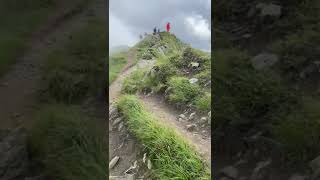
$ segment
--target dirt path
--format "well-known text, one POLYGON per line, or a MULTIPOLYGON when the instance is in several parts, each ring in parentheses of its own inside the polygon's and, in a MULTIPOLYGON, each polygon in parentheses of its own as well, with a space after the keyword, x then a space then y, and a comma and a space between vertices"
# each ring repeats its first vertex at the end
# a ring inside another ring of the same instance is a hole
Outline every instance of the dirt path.
POLYGON ((163 102, 161 101, 156 97, 152 96, 146 97, 141 95, 140 98, 144 104, 146 109, 150 112, 152 112, 162 124, 175 129, 177 133, 181 135, 185 139, 189 142, 189 144, 195 147, 196 151, 200 153, 203 158, 208 164, 211 168, 211 137, 205 136, 195 132, 191 132, 186 129, 186 126, 191 123, 186 121, 185 122, 181 122, 177 121, 177 118, 180 113, 169 107, 163 102))
POLYGON ((130 50, 128 53, 127 63, 119 75, 109 87, 109 103, 114 102, 120 94, 123 80, 135 69, 133 68, 132 68, 134 64, 134 60, 135 52, 134 50, 130 50))
MULTIPOLYGON (((109 161, 116 156, 120 157, 119 161, 115 167, 110 170, 110 175, 115 176, 119 176, 123 175, 124 171, 128 169, 134 162, 138 157, 139 148, 136 142, 125 129, 123 131, 119 131, 117 126, 112 126, 112 123, 109 119, 109 161)), ((123 80, 134 70, 133 65, 135 52, 132 49, 128 54, 127 63, 119 75, 115 80, 109 87, 109 108, 111 103, 115 101, 119 96, 121 91, 123 80)))
MULTIPOLYGON (((176 121, 176 118, 179 113, 171 109, 163 103, 160 103, 158 99, 154 97, 145 98, 141 95, 140 98, 145 105, 147 109, 151 112, 162 122, 170 127, 175 129, 175 131, 190 142, 188 143, 195 147, 196 151, 199 152, 207 164, 211 167, 210 161, 211 155, 211 141, 210 137, 206 137, 202 135, 192 132, 187 131, 185 127, 187 124, 176 121)), ((120 158, 119 164, 113 169, 110 172, 111 175, 120 175, 138 158, 139 154, 139 148, 137 144, 135 144, 136 141, 130 137, 129 132, 122 132, 117 130, 117 126, 113 128, 111 120, 109 123, 109 160, 118 155, 120 158)), ((128 63, 120 74, 114 82, 110 85, 109 90, 109 105, 113 102, 118 98, 120 94, 123 81, 128 76, 141 65, 141 67, 145 67, 142 59, 137 65, 133 66, 134 51, 130 51, 128 55, 128 63)))
POLYGON ((58 11, 58 15, 52 16, 55 18, 50 18, 46 25, 41 28, 39 32, 35 33, 29 44, 29 48, 17 61, 17 62, 8 73, 1 77, 0 82, 0 120, 1 128, 13 128, 18 125, 28 126, 31 117, 36 105, 36 96, 40 88, 38 83, 41 77, 41 66, 43 63, 43 56, 46 52, 59 44, 71 37, 71 33, 75 30, 78 29, 85 23, 88 16, 88 11, 90 8, 84 10, 71 8, 67 10, 65 7, 58 11))

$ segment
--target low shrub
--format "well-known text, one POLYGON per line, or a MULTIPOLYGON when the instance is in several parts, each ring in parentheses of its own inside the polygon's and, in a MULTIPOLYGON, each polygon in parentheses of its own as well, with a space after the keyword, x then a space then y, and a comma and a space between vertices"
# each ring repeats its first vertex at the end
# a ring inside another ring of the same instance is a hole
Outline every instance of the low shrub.
POLYGON ((209 112, 211 109, 211 93, 205 93, 205 95, 203 96, 199 96, 195 99, 194 103, 196 108, 201 111, 204 112, 209 112))
POLYGON ((106 45, 105 41, 106 37, 103 22, 90 21, 87 27, 74 33, 73 38, 68 41, 63 49, 58 48, 48 53, 46 63, 43 69, 43 79, 42 84, 48 99, 52 99, 55 101, 69 103, 75 102, 81 100, 91 94, 99 94, 106 85, 107 69, 105 60, 106 55, 105 53, 106 45), (87 34, 97 34, 96 36, 92 37, 87 36, 87 34))
POLYGON ((274 138, 284 145, 284 149, 286 153, 288 160, 293 163, 304 161, 309 161, 313 159, 317 155, 320 150, 319 139, 320 141, 320 114, 318 110, 320 107, 320 102, 316 99, 306 98, 300 107, 283 119, 279 123, 274 125, 273 132, 274 138))
POLYGON ((172 77, 168 82, 168 86, 172 88, 172 90, 170 94, 169 95, 169 101, 182 104, 187 104, 193 101, 196 97, 202 93, 202 92, 199 86, 195 84, 191 84, 188 79, 189 78, 183 77, 172 77))
POLYGON ((285 40, 282 40, 273 44, 272 47, 273 51, 280 56, 280 60, 279 67, 282 73, 287 79, 296 81, 300 79, 300 74, 303 70, 305 68, 310 65, 316 61, 318 61, 318 57, 320 56, 320 52, 318 48, 318 44, 320 43, 320 37, 318 31, 310 30, 306 30, 293 34, 287 36, 285 40))

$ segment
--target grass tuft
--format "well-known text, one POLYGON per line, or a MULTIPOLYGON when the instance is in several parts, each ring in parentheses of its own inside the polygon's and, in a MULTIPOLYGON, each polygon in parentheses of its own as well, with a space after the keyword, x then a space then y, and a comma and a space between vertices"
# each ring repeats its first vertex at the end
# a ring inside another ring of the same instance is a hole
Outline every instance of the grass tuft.
POLYGON ((94 119, 89 119, 86 115, 82 113, 80 108, 75 106, 59 105, 47 105, 37 113, 35 124, 29 133, 28 142, 29 151, 33 158, 40 161, 44 168, 44 172, 50 177, 57 179, 66 180, 74 179, 85 180, 89 179, 96 180, 103 180, 107 179, 107 163, 108 159, 107 154, 107 147, 106 140, 104 136, 104 129, 99 126, 94 119))
POLYGON ((135 96, 129 95, 125 95, 120 98, 117 105, 119 109, 126 119, 126 124, 131 133, 133 133, 145 146, 154 165, 153 174, 156 179, 175 179, 179 180, 190 179, 210 179, 210 175, 204 164, 202 162, 198 154, 186 143, 184 139, 175 133, 173 129, 164 126, 158 123, 154 116, 145 110, 143 106, 135 96))

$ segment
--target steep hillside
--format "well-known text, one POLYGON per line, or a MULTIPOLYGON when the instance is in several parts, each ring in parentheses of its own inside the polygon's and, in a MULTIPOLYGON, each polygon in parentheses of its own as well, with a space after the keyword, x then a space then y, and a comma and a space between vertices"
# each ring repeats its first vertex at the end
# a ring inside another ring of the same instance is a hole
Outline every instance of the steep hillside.
MULTIPOLYGON (((129 50, 128 61, 130 60, 132 64, 121 73, 119 74, 117 79, 111 84, 109 91, 111 101, 116 100, 115 107, 120 114, 111 117, 109 125, 113 128, 109 133, 111 144, 111 148, 119 146, 121 148, 109 149, 110 153, 109 158, 126 156, 130 162, 129 152, 124 154, 126 143, 120 146, 113 142, 118 141, 116 137, 123 136, 127 136, 123 133, 130 133, 139 144, 144 144, 144 148, 135 151, 139 164, 142 157, 138 154, 147 154, 152 166, 151 170, 141 170, 136 174, 150 176, 157 179, 169 179, 173 178, 182 179, 210 179, 210 174, 209 170, 211 155, 210 129, 211 119, 211 58, 209 54, 193 48, 182 42, 172 34, 165 32, 161 32, 158 34, 148 35, 142 40, 129 50), (116 97, 114 91, 121 91, 116 97), (121 129, 123 125, 128 132, 121 129), (114 86, 114 84, 119 84, 119 86, 114 86), (120 96, 120 100, 116 99, 120 96)), ((123 175, 120 168, 126 166, 122 160, 121 162, 110 170, 111 175, 123 175)))
MULTIPOLYGON (((217 175, 223 174, 226 167, 238 171, 238 176, 267 178, 272 179, 288 179, 297 172, 310 177, 306 163, 319 156, 319 114, 314 110, 318 108, 319 96, 319 69, 318 60, 320 56, 319 52, 319 28, 320 10, 319 1, 312 0, 300 1, 276 1, 268 2, 256 0, 243 0, 239 1, 217 1, 214 11, 214 51, 213 55, 215 60, 214 69, 214 102, 215 124, 213 133, 215 152, 217 158, 214 169, 219 169, 217 175), (240 160, 246 163, 237 164, 240 160), (257 168, 265 164, 258 171, 257 168)), ((315 179, 320 178, 314 174, 315 179)), ((314 173, 317 168, 312 168, 314 173)))

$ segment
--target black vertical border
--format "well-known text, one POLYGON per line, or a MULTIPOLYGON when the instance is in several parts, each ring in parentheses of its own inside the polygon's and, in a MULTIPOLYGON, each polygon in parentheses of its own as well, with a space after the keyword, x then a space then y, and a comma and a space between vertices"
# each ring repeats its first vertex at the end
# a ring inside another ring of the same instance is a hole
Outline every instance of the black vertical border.
MULTIPOLYGON (((107 155, 107 164, 109 161, 109 122, 108 124, 109 118, 109 0, 105 0, 105 4, 104 4, 106 11, 105 10, 106 30, 106 41, 107 45, 106 54, 107 56, 105 60, 106 66, 106 75, 107 79, 105 88, 104 89, 105 100, 106 108, 106 128, 107 130, 105 131, 106 133, 107 151, 106 149, 107 155)), ((109 169, 107 166, 107 174, 109 180, 109 169)))
POLYGON ((210 22, 211 27, 209 28, 211 28, 211 179, 213 179, 214 169, 213 171, 214 156, 213 146, 214 144, 213 140, 213 136, 212 136, 214 128, 213 129, 214 123, 214 111, 213 107, 214 97, 214 86, 213 88, 214 81, 213 83, 214 77, 213 79, 214 72, 213 73, 212 71, 214 71, 214 61, 213 57, 214 49, 214 34, 213 25, 214 27, 213 9, 215 0, 211 0, 211 24, 210 22))

